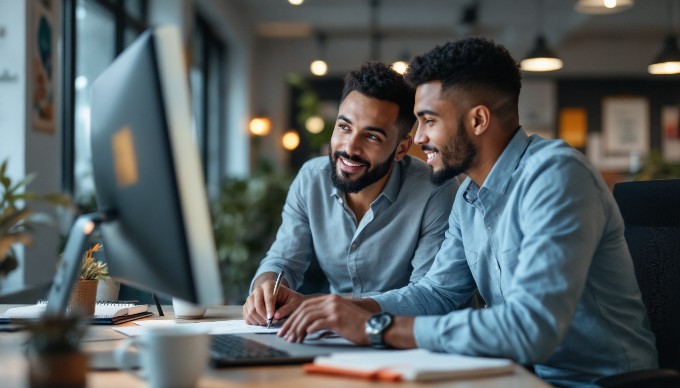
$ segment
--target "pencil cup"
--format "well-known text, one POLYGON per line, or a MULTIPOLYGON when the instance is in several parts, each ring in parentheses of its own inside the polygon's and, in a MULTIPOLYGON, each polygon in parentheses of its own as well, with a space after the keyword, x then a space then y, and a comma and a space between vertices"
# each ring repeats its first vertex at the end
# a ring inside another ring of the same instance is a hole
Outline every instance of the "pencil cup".
POLYGON ((176 319, 199 319, 203 317, 208 307, 204 305, 197 305, 174 297, 172 301, 174 314, 176 319))
POLYGON ((165 327, 163 328, 148 328, 140 336, 128 339, 114 352, 115 360, 118 367, 140 379, 147 381, 149 386, 153 388, 170 387, 195 387, 206 368, 209 360, 209 353, 210 339, 207 333, 192 327, 165 327), (131 351, 132 347, 137 349, 140 369, 135 370, 131 351))

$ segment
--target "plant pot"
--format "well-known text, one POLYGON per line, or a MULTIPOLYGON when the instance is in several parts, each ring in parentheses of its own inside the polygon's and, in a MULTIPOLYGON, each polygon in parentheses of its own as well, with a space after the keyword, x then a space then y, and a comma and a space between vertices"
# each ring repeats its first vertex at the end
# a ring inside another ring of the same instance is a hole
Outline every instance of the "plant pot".
POLYGON ((112 279, 108 279, 104 280, 100 280, 97 287, 96 298, 97 301, 117 301, 119 297, 120 287, 120 282, 112 279))
POLYGON ((74 286, 73 292, 72 292, 69 304, 69 311, 73 314, 79 314, 85 316, 93 316, 94 314, 97 292, 98 280, 79 280, 74 286))
POLYGON ((86 387, 86 378, 89 365, 89 358, 87 354, 79 352, 74 352, 70 353, 38 354, 31 354, 27 356, 28 360, 28 378, 30 387, 67 387, 71 388, 82 387, 86 387))

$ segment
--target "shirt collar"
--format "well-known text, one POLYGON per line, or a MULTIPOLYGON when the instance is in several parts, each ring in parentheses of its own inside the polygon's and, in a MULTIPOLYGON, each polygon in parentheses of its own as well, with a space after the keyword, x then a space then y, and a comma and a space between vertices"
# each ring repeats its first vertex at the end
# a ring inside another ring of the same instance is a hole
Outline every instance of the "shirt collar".
POLYGON ((510 183, 512 176, 531 141, 522 127, 519 127, 514 135, 503 151, 498 159, 492 168, 483 185, 484 188, 495 191, 499 193, 504 193, 510 183))

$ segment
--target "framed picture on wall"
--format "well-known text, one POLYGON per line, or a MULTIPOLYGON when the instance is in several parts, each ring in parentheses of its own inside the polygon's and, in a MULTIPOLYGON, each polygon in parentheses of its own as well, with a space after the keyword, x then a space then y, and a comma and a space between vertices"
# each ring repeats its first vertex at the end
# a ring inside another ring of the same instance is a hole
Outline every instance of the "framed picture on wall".
POLYGON ((604 144, 604 150, 606 154, 619 155, 647 155, 649 150, 649 134, 650 130, 649 113, 649 103, 646 97, 630 96, 617 96, 603 98, 602 117, 602 129, 604 144))

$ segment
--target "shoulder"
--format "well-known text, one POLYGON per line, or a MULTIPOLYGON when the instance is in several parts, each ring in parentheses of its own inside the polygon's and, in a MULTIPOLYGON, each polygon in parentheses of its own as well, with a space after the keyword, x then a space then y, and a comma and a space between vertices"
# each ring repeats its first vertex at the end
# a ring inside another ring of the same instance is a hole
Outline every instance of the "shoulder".
POLYGON ((328 156, 319 156, 306 161, 300 169, 297 175, 296 180, 304 179, 304 180, 324 178, 328 178, 330 173, 330 165, 329 161, 328 156))
POLYGON ((536 136, 532 136, 531 141, 518 167, 526 169, 530 171, 539 171, 552 166, 558 166, 562 164, 569 166, 580 166, 592 170, 591 165, 583 153, 575 149, 562 140, 554 139, 544 139, 536 136))
POLYGON ((415 185, 435 191, 445 190, 453 188, 455 190, 458 186, 458 182, 456 178, 453 178, 441 185, 435 185, 431 180, 431 167, 420 159, 409 155, 407 155, 399 162, 402 168, 403 180, 404 184, 409 185, 415 185))
POLYGON ((517 168, 530 181, 538 181, 545 180, 553 185, 558 182, 563 183, 557 187, 563 187, 569 183, 579 183, 578 187, 583 188, 584 179, 589 180, 600 190, 605 190, 606 186, 599 172, 582 152, 578 151, 562 140, 550 139, 544 139, 532 136, 532 140, 517 168))

